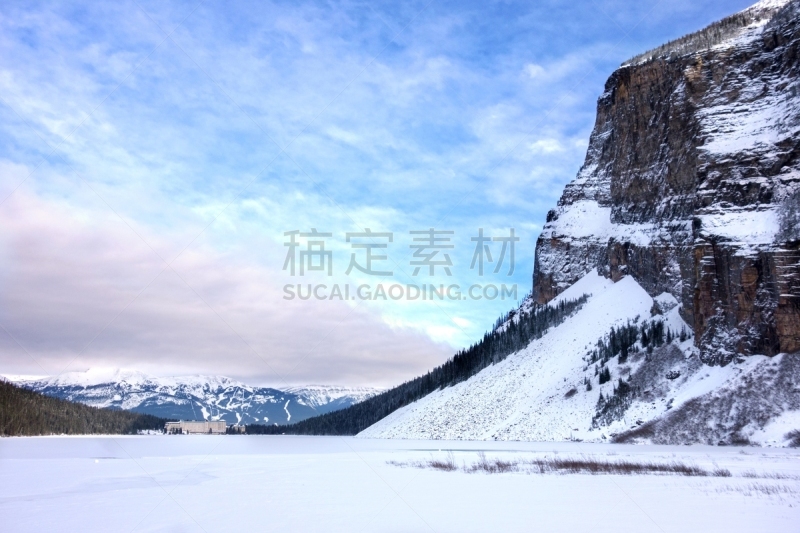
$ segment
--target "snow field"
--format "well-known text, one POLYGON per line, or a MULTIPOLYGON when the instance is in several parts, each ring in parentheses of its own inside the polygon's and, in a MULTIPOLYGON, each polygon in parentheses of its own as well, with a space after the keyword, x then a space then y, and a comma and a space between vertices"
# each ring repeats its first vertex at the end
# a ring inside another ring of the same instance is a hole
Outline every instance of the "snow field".
POLYGON ((589 531, 598 532, 794 532, 800 519, 800 451, 783 449, 639 446, 575 443, 396 441, 327 437, 195 436, 144 436, 136 437, 51 437, 0 439, 0 514, 3 532, 78 531, 167 531, 386 532, 589 531), (489 459, 522 460, 549 457, 585 457, 646 462, 680 462, 708 469, 727 468, 733 477, 685 477, 670 475, 497 474, 450 472, 395 466, 389 463, 423 461, 452 454, 458 464, 474 462, 482 450, 489 459), (780 473, 785 479, 763 478, 763 474, 780 473))

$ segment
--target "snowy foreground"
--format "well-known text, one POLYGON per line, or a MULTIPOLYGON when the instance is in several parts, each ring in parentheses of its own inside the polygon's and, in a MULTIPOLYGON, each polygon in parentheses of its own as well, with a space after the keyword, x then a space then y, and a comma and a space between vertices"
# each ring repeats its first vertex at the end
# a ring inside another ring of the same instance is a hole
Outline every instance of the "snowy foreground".
POLYGON ((800 449, 687 446, 673 447, 578 443, 399 441, 328 437, 250 436, 141 436, 137 437, 57 437, 0 439, 0 522, 2 531, 346 531, 426 531, 657 532, 796 532, 800 523, 800 449), (729 470, 731 477, 689 477, 670 474, 618 475, 513 472, 509 473, 470 473, 419 467, 435 459, 454 458, 457 465, 474 464, 482 450, 489 460, 526 461, 547 458, 576 458, 645 463, 680 463, 708 470, 729 470))

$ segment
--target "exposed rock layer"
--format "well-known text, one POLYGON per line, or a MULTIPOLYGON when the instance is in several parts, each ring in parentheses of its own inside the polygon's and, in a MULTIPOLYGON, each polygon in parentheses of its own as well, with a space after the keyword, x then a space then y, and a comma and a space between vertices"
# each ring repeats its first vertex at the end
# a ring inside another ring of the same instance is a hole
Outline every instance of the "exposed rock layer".
MULTIPOLYGON (((710 48, 684 55, 675 53, 622 67, 612 74, 598 103, 597 118, 584 165, 575 180, 567 186, 537 242, 533 295, 540 304, 550 300, 593 268, 615 280, 629 273, 653 296, 668 291, 681 303, 681 315, 693 328, 704 363, 726 364, 736 356, 800 351, 800 236, 780 232, 781 218, 800 186, 800 0, 789 2, 770 0, 750 8, 746 26, 724 28, 726 38, 710 48)), ((698 31, 696 42, 708 42, 707 36, 698 31)))

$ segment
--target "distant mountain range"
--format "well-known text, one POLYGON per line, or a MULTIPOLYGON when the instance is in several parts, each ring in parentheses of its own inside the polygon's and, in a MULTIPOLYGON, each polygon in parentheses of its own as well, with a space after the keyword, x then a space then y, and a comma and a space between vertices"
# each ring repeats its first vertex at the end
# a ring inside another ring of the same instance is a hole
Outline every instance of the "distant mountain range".
POLYGON ((366 387, 309 386, 289 388, 285 390, 251 386, 223 376, 209 376, 153 377, 137 371, 120 369, 91 369, 85 372, 69 372, 54 378, 6 375, 5 379, 32 390, 54 397, 97 407, 128 410, 167 418, 189 420, 224 420, 229 423, 252 424, 283 424, 299 421, 317 415, 345 408, 376 394, 380 390, 366 387))

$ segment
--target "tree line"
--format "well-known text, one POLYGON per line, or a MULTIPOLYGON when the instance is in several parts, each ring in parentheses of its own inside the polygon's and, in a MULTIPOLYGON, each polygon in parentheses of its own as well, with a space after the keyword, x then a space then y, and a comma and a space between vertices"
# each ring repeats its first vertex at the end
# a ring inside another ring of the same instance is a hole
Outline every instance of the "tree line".
POLYGON ((503 318, 491 332, 487 332, 480 341, 457 353, 446 362, 423 375, 347 408, 307 419, 291 425, 248 425, 245 431, 249 434, 348 435, 355 435, 395 411, 437 390, 465 381, 487 367, 501 361, 511 354, 524 348, 533 340, 539 338, 550 328, 558 325, 580 308, 589 299, 587 294, 572 300, 562 300, 556 304, 542 305, 535 304, 527 311, 520 309, 503 316, 503 318))
POLYGON ((594 349, 589 351, 584 359, 589 365, 600 362, 595 371, 595 375, 599 374, 608 361, 617 356, 620 364, 625 363, 630 353, 638 351, 639 347, 645 350, 649 356, 654 349, 666 343, 671 343, 675 338, 683 342, 689 338, 689 334, 684 327, 677 333, 666 327, 662 320, 656 320, 637 324, 638 318, 632 322, 630 321, 617 328, 612 327, 609 333, 606 337, 599 339, 594 349), (635 346, 638 341, 639 346, 635 346))
POLYGON ((47 396, 0 379, 0 436, 27 436, 61 434, 134 434, 141 430, 162 430, 167 420, 150 415, 120 410, 102 409, 47 396))

